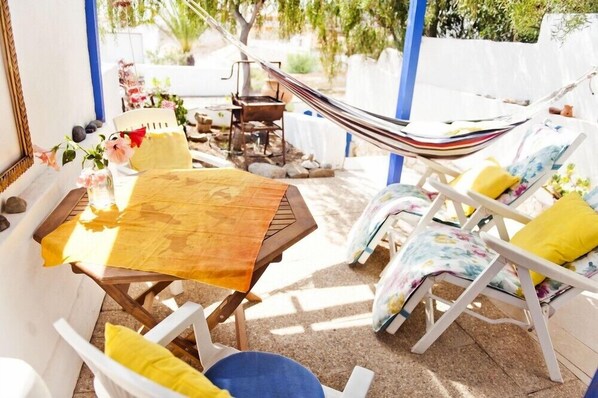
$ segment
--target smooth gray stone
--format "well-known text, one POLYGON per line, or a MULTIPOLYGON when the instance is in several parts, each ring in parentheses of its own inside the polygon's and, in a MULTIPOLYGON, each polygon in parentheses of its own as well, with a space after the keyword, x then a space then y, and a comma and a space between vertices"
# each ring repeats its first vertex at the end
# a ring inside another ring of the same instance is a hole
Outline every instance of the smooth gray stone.
POLYGON ((308 170, 301 166, 296 164, 291 163, 283 166, 283 169, 285 169, 287 174, 290 178, 308 178, 309 176, 309 170, 308 170))
POLYGON ((10 227, 10 223, 6 218, 5 216, 1 215, 0 216, 0 231, 2 231, 10 227))
POLYGON ((95 132, 97 130, 97 126, 93 123, 90 122, 85 128, 85 130, 86 134, 90 134, 95 132))
POLYGON ((248 172, 258 175, 269 178, 286 178, 286 171, 282 167, 265 163, 252 163, 248 168, 248 172))
POLYGON ((306 160, 301 163, 301 166, 307 169, 315 169, 320 167, 319 163, 317 161, 313 160, 306 160))
POLYGON ((73 141, 78 142, 76 143, 83 141, 86 137, 86 133, 85 129, 81 126, 74 126, 72 130, 72 137, 73 141))
POLYGON ((96 128, 101 128, 103 126, 103 122, 100 120, 93 120, 95 121, 91 121, 90 124, 94 124, 96 128))
POLYGON ((22 213, 26 211, 27 203, 24 199, 14 196, 13 197, 9 197, 4 205, 4 210, 7 214, 11 214, 22 213))
POLYGON ((205 133, 191 133, 187 134, 189 140, 195 142, 204 143, 208 141, 209 135, 205 133))

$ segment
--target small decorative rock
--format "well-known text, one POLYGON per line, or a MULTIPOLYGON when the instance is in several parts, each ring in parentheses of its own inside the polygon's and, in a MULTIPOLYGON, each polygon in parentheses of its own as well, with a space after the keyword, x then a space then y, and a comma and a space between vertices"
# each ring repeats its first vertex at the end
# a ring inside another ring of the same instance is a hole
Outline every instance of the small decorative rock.
POLYGON ((251 173, 265 177, 270 178, 286 178, 286 172, 284 168, 266 163, 253 163, 249 165, 248 170, 251 173))
POLYGON ((202 133, 209 133, 211 130, 212 123, 212 119, 210 118, 205 114, 195 113, 194 117, 197 123, 197 132, 202 133))
POLYGON ((320 167, 318 163, 319 162, 317 162, 313 160, 304 160, 301 164, 301 166, 307 169, 315 169, 320 167))
POLYGON ((86 134, 90 134, 95 132, 97 130, 97 126, 93 123, 90 122, 85 128, 85 130, 86 134))
POLYGON ((72 130, 72 137, 73 141, 78 143, 86 139, 86 134, 85 129, 81 126, 74 126, 72 130))
POLYGON ((202 133, 203 134, 197 133, 189 133, 187 135, 190 141, 204 143, 208 141, 208 134, 202 133))
POLYGON ((0 231, 2 231, 10 227, 10 223, 6 218, 5 216, 1 215, 0 216, 0 231))
POLYGON ((318 169, 313 169, 309 171, 309 177, 312 178, 329 177, 333 177, 336 175, 335 174, 334 170, 330 169, 316 168, 318 169))
POLYGON ((101 128, 103 126, 103 122, 100 120, 93 120, 95 121, 91 121, 90 124, 94 124, 96 128, 101 128))
POLYGON ((285 169, 287 174, 290 178, 308 178, 309 176, 309 170, 299 165, 290 163, 283 166, 283 169, 285 169))
POLYGON ((9 214, 11 214, 22 213, 26 211, 27 203, 24 199, 14 196, 8 198, 4 206, 4 211, 9 214))
POLYGON ((229 134, 227 133, 219 132, 214 135, 213 134, 213 139, 218 142, 227 142, 229 139, 229 134))
POLYGON ((332 165, 329 163, 323 163, 322 165, 321 163, 321 168, 326 169, 332 169, 332 165))

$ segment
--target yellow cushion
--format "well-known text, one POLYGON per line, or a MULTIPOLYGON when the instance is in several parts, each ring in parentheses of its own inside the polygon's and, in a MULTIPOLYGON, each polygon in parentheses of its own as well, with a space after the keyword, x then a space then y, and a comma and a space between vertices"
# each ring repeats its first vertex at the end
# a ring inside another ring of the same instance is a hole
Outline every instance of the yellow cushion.
POLYGON ((227 390, 222 390, 215 386, 203 374, 175 356, 166 348, 147 340, 142 336, 134 331, 125 327, 106 323, 105 328, 105 353, 109 357, 130 369, 163 386, 189 397, 224 398, 231 398, 227 390))
MULTIPOLYGON (((576 192, 568 194, 527 224, 512 237, 511 243, 554 263, 561 265, 576 259, 598 246, 598 213, 591 208, 576 192)), ((545 278, 543 275, 530 271, 534 285, 540 284, 545 278)))
POLYGON ((142 171, 152 169, 188 169, 192 168, 192 159, 184 132, 168 130, 169 131, 151 131, 147 133, 140 147, 135 149, 134 153, 130 160, 131 167, 138 171, 142 171))
MULTIPOLYGON (((449 185, 462 192, 469 190, 477 192, 494 199, 501 195, 506 189, 519 182, 519 178, 511 175, 506 170, 501 167, 495 159, 490 158, 481 162, 474 167, 464 172, 451 181, 449 185)), ((471 215, 476 209, 467 205, 462 205, 466 216, 471 215)))

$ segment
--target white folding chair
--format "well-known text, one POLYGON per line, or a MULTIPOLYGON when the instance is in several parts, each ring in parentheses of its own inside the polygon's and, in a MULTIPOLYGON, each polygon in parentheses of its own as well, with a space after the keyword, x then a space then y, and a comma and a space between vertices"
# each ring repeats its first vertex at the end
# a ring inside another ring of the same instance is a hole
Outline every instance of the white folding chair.
MULTIPOLYGON (((79 354, 95 375, 94 384, 96 394, 101 398, 109 397, 173 398, 182 396, 130 370, 105 355, 78 334, 63 318, 53 323, 56 330, 79 354)), ((191 325, 193 328, 204 373, 214 366, 220 361, 238 353, 237 349, 212 342, 203 309, 199 304, 187 302, 143 336, 147 339, 164 346, 169 343, 191 325)), ((352 398, 365 397, 373 379, 374 372, 356 365, 342 393, 326 386, 322 387, 327 398, 335 398, 339 397, 352 398)), ((257 390, 254 396, 260 396, 257 390)))

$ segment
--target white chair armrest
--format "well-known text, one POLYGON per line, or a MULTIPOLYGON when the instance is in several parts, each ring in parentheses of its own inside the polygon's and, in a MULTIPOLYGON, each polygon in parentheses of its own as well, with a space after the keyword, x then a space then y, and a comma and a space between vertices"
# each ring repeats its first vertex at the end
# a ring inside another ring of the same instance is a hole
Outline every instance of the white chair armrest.
POLYGON ((349 379, 342 393, 341 398, 365 398, 372 382, 374 377, 374 372, 368 369, 359 366, 355 366, 349 379))
POLYGON ((193 324, 193 321, 199 317, 204 317, 203 308, 198 304, 191 302, 186 302, 185 304, 167 317, 145 334, 145 338, 153 342, 164 346, 171 342, 183 332, 187 328, 193 324))
POLYGON ((477 203, 474 207, 482 206, 486 209, 488 213, 498 215, 502 217, 511 219, 521 223, 522 224, 526 224, 533 219, 532 218, 524 214, 509 206, 495 200, 489 197, 473 191, 467 191, 467 195, 471 197, 477 203))
POLYGON ((207 163, 220 168, 230 167, 234 167, 234 164, 231 162, 213 155, 202 152, 195 150, 190 150, 191 155, 193 159, 207 163))
POLYGON ((456 202, 465 204, 474 207, 479 207, 479 203, 477 202, 469 196, 458 191, 449 185, 440 182, 432 179, 428 179, 428 183, 435 189, 442 194, 448 199, 456 202))
POLYGON ((568 269, 546 260, 522 249, 508 242, 506 242, 485 232, 481 232, 481 237, 488 246, 505 258, 513 262, 516 266, 535 271, 553 279, 577 288, 595 293, 598 292, 598 282, 580 275, 568 269))
POLYGON ((434 172, 443 174, 455 177, 462 173, 461 171, 451 168, 446 165, 441 164, 435 161, 421 156, 416 156, 417 160, 423 163, 426 167, 430 169, 434 172))
POLYGON ((217 343, 213 343, 205 316, 203 307, 197 303, 187 302, 145 334, 145 338, 151 341, 165 346, 176 338, 188 327, 192 325, 195 335, 195 339, 200 356, 200 360, 204 369, 204 372, 221 359, 237 352, 235 348, 222 345, 217 343))

